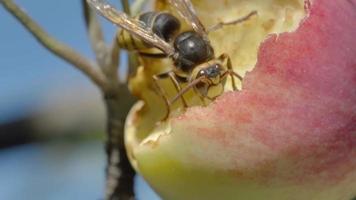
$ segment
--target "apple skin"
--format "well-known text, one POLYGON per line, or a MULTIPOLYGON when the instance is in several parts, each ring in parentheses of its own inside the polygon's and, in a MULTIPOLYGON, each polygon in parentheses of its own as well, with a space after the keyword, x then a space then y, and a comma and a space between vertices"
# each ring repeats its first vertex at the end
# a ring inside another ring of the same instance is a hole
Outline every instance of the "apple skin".
POLYGON ((309 15, 295 32, 272 35, 261 44, 258 54, 258 61, 254 69, 244 77, 242 91, 225 93, 207 107, 193 107, 180 116, 172 119, 169 134, 162 135, 155 143, 148 142, 133 150, 137 169, 163 199, 173 200, 192 199, 244 199, 252 200, 263 199, 291 200, 295 199, 312 200, 349 200, 356 196, 356 12, 356 0, 316 0, 309 3, 309 15))

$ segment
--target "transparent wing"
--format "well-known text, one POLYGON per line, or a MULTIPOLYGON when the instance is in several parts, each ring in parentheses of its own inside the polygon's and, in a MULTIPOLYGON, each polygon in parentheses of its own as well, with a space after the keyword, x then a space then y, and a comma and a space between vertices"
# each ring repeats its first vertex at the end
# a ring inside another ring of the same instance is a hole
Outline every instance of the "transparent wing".
POLYGON ((102 16, 106 18, 113 23, 129 32, 147 43, 152 45, 158 48, 168 55, 173 55, 175 51, 173 47, 155 34, 141 22, 137 20, 130 17, 123 12, 118 11, 104 0, 87 0, 88 4, 101 14, 102 16))
POLYGON ((191 25, 194 30, 199 34, 207 41, 209 41, 207 32, 204 26, 201 22, 197 16, 193 6, 190 0, 169 0, 170 3, 186 21, 187 23, 191 25))

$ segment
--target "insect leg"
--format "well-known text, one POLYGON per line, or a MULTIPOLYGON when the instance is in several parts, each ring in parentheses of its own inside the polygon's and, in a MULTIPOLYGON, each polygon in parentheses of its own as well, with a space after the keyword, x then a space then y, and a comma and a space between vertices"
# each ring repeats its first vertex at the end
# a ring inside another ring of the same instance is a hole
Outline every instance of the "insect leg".
MULTIPOLYGON (((221 81, 222 80, 226 79, 228 75, 231 76, 232 80, 234 80, 234 76, 235 76, 241 80, 240 78, 242 77, 233 71, 234 70, 229 69, 224 73, 223 74, 221 77, 221 81)), ((234 81, 232 81, 233 90, 237 90, 236 86, 234 81)))
POLYGON ((167 111, 163 119, 161 120, 166 120, 168 117, 170 113, 171 109, 171 104, 169 103, 169 99, 167 97, 167 95, 166 95, 164 90, 160 85, 158 81, 159 80, 163 78, 164 78, 165 75, 167 75, 167 73, 163 73, 165 74, 154 75, 152 76, 153 80, 153 82, 158 90, 157 91, 158 95, 160 95, 163 99, 165 103, 167 110, 167 111))
POLYGON ((226 59, 227 61, 227 71, 229 75, 230 75, 232 80, 232 84, 233 90, 237 90, 236 84, 235 81, 235 77, 239 79, 241 82, 243 78, 238 74, 235 72, 234 71, 232 67, 232 63, 230 58, 227 54, 223 54, 218 58, 222 61, 226 59))
POLYGON ((205 107, 207 105, 205 99, 204 99, 206 95, 207 94, 201 94, 194 86, 193 88, 195 93, 196 93, 203 104, 205 107))
POLYGON ((173 99, 169 101, 169 105, 171 105, 183 95, 193 87, 200 82, 205 78, 207 77, 202 76, 188 83, 188 85, 181 90, 179 92, 173 99))
POLYGON ((213 26, 208 28, 207 32, 209 33, 213 31, 219 30, 220 29, 224 27, 222 26, 231 25, 235 25, 243 22, 248 20, 251 17, 255 15, 257 15, 257 11, 253 11, 251 12, 245 16, 229 22, 220 22, 217 24, 213 25, 213 26))
MULTIPOLYGON (((180 85, 177 80, 174 72, 170 71, 169 73, 168 71, 168 74, 175 87, 177 91, 178 94, 182 89, 180 85)), ((187 103, 184 98, 182 94, 180 97, 182 101, 184 107, 188 107, 187 104, 187 103)))
POLYGON ((231 61, 229 57, 227 59, 227 63, 228 71, 231 77, 233 90, 237 90, 237 89, 234 76, 231 74, 233 71, 231 61))

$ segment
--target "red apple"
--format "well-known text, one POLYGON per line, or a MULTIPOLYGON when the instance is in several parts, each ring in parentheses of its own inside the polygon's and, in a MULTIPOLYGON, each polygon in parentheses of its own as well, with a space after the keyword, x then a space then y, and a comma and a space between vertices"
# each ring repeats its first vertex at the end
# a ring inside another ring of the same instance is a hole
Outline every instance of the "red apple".
MULTIPOLYGON (((137 170, 164 199, 200 199, 287 200, 349 200, 356 196, 356 0, 315 0, 306 3, 307 15, 295 31, 271 35, 259 45, 256 67, 244 77, 241 91, 225 93, 207 107, 195 106, 164 124, 155 125, 156 120, 145 119, 148 108, 143 106, 142 102, 133 108, 126 124, 126 142, 132 162, 137 170), (154 128, 144 128, 149 125, 154 128)), ((204 20, 204 10, 196 10, 202 14, 204 20)))

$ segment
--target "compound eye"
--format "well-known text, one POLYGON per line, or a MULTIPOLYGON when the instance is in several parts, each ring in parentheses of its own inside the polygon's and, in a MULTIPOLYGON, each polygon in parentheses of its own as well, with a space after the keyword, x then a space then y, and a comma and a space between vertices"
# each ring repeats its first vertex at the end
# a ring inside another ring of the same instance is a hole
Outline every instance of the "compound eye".
POLYGON ((200 70, 199 73, 200 77, 201 76, 205 75, 205 70, 200 70))

